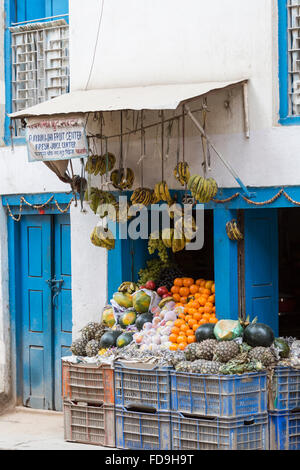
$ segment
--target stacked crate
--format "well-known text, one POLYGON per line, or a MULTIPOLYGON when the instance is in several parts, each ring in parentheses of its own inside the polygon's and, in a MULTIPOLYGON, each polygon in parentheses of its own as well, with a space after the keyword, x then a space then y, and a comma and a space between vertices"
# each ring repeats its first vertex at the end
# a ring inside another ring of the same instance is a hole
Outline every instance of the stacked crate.
POLYGON ((64 404, 64 436, 66 441, 97 445, 102 446, 115 447, 115 429, 114 406, 114 383, 113 370, 110 365, 104 364, 99 365, 82 363, 76 364, 64 361, 62 363, 62 392, 64 404))
POLYGON ((116 439, 116 447, 121 449, 150 450, 171 450, 171 429, 170 412, 171 408, 170 383, 169 368, 160 368, 142 363, 116 362, 114 366, 115 394, 115 417, 116 439))
POLYGON ((172 450, 265 450, 269 449, 268 437, 267 388, 267 377, 265 372, 226 376, 182 373, 171 370, 170 374, 171 382, 171 406, 173 411, 171 415, 171 424, 172 450))
POLYGON ((270 450, 300 450, 300 370, 289 367, 276 367, 270 381, 269 400, 269 414, 270 450))

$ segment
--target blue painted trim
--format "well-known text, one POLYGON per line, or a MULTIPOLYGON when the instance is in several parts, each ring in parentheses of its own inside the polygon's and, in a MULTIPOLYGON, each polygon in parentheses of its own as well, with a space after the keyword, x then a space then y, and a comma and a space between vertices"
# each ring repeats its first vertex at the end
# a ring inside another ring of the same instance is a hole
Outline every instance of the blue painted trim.
MULTIPOLYGON (((73 196, 72 194, 60 193, 43 193, 41 194, 26 194, 25 199, 31 204, 39 205, 44 203, 48 201, 51 196, 55 197, 49 202, 49 206, 55 206, 54 198, 59 204, 68 204, 73 196)), ((21 195, 3 195, 1 196, 3 206, 10 205, 12 212, 19 210, 20 200, 21 195)), ((23 205, 24 209, 28 208, 28 206, 23 205)))
POLYGON ((299 118, 287 118, 289 114, 288 103, 288 29, 287 31, 288 25, 287 0, 278 0, 278 36, 279 44, 278 42, 279 62, 279 81, 280 103, 280 107, 279 112, 280 118, 279 122, 284 125, 288 123, 293 124, 295 119, 300 121, 299 118))

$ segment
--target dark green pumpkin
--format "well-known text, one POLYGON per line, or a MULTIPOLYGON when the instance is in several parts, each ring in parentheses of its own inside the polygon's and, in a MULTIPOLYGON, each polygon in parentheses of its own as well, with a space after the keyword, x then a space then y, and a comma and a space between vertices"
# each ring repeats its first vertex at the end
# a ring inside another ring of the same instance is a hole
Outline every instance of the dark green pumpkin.
POLYGON ((122 334, 122 331, 118 330, 110 330, 103 334, 102 338, 101 336, 100 345, 99 349, 105 348, 104 349, 108 348, 113 347, 116 345, 116 341, 118 337, 122 334))
POLYGON ((214 334, 214 330, 215 324, 208 323, 200 326, 199 327, 196 331, 195 335, 196 337, 196 342, 200 343, 201 342, 207 339, 216 339, 215 335, 214 334))
POLYGON ((126 332, 124 333, 123 333, 117 338, 116 345, 118 348, 122 348, 130 344, 133 340, 133 333, 126 332))
POLYGON ((140 314, 137 318, 136 323, 135 321, 135 326, 136 326, 138 330, 142 330, 145 323, 149 322, 151 323, 153 319, 153 315, 150 313, 143 313, 145 314, 140 314))
POLYGON ((245 328, 243 336, 243 341, 249 345, 253 347, 270 347, 273 343, 275 338, 273 330, 269 326, 265 324, 259 323, 253 323, 245 328))

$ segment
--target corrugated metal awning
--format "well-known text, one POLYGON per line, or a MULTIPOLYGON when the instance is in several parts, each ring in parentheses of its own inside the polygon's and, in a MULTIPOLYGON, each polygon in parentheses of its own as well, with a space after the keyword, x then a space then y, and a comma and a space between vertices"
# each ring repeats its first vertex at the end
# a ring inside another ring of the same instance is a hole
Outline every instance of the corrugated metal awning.
POLYGON ((123 88, 103 89, 83 90, 71 92, 9 115, 12 118, 22 118, 38 116, 57 115, 75 113, 84 113, 101 111, 134 110, 151 110, 176 109, 180 103, 206 94, 212 91, 224 88, 233 85, 246 82, 247 78, 234 81, 218 82, 209 82, 194 84, 177 84, 123 88))

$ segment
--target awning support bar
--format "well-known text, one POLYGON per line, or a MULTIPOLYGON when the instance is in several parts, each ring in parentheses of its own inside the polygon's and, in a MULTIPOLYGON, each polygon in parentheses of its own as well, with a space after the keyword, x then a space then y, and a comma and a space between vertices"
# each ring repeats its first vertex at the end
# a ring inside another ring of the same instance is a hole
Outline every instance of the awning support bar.
POLYGON ((250 193, 235 171, 231 166, 223 157, 218 151, 210 139, 207 135, 199 122, 195 117, 188 106, 189 105, 185 105, 185 108, 189 117, 200 132, 207 140, 207 141, 210 145, 216 154, 226 167, 243 190, 245 194, 248 198, 251 198, 255 196, 255 193, 250 193))
POLYGON ((249 111, 248 92, 248 84, 249 83, 245 82, 243 84, 243 105, 244 117, 245 135, 248 140, 250 137, 249 117, 249 111))

